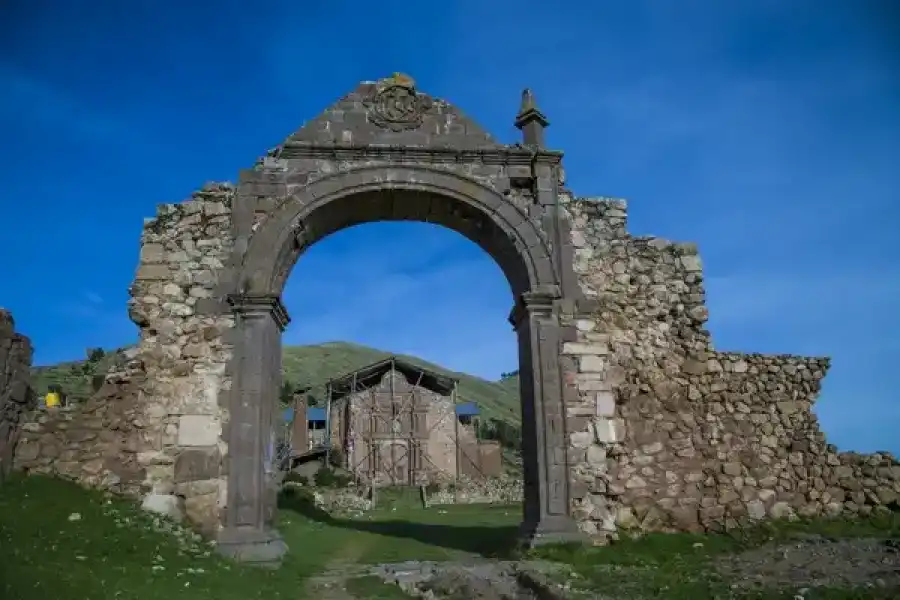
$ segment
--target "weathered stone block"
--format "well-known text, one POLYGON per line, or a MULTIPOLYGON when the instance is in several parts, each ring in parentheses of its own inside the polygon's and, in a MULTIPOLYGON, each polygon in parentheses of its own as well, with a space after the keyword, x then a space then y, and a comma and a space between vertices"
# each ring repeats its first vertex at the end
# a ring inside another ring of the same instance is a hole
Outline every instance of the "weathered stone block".
POLYGON ((174 464, 174 483, 180 483, 191 481, 213 479, 219 477, 220 469, 221 455, 217 446, 208 448, 184 450, 178 454, 174 464))
POLYGON ((595 433, 597 442, 607 444, 620 442, 618 434, 615 420, 610 418, 596 418, 594 422, 595 433))
POLYGON ((583 373, 602 373, 606 370, 607 362, 605 358, 595 355, 582 355, 578 357, 579 371, 583 373))
POLYGON ((165 260, 166 254, 164 246, 162 244, 154 243, 143 244, 140 251, 140 262, 143 264, 148 264, 163 263, 165 260))
POLYGON ((604 356, 609 353, 609 349, 608 344, 596 342, 592 343, 570 342, 563 343, 563 351, 565 354, 576 355, 587 355, 604 356))
POLYGON ((614 396, 612 392, 607 390, 595 392, 596 406, 596 416, 610 418, 615 416, 616 412, 616 405, 614 396))
POLYGON ((170 268, 166 265, 160 264, 141 264, 138 269, 135 277, 137 281, 147 280, 166 281, 172 276, 170 268))
POLYGON ((215 446, 218 442, 221 431, 221 425, 215 417, 208 415, 180 415, 178 422, 177 444, 181 446, 215 446))

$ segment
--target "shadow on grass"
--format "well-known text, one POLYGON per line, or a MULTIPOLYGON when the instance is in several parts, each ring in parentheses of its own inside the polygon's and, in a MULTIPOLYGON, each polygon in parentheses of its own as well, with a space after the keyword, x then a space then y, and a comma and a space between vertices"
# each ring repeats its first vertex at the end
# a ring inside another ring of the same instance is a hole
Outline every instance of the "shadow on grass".
POLYGON ((518 553, 518 528, 514 526, 464 525, 424 523, 398 519, 366 521, 335 517, 315 505, 313 498, 308 494, 301 491, 289 490, 280 495, 278 503, 280 509, 294 512, 308 519, 333 527, 413 540, 429 545, 476 554, 489 558, 510 558, 518 553))

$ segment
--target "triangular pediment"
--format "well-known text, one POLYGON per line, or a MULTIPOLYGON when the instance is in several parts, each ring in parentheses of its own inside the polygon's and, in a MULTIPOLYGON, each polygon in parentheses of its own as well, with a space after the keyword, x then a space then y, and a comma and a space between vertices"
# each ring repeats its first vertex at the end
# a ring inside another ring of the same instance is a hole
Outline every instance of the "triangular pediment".
POLYGON ((466 149, 495 147, 499 145, 485 130, 448 102, 419 91, 411 78, 400 74, 374 82, 362 82, 350 93, 344 96, 318 116, 304 125, 288 138, 287 142, 364 146, 368 145, 415 146, 466 149))

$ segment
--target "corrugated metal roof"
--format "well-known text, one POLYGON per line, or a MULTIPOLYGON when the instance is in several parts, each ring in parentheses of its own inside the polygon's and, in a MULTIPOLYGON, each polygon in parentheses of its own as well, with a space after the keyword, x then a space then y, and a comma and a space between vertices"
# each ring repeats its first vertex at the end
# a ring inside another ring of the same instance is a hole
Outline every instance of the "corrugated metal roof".
MULTIPOLYGON (((307 421, 326 421, 326 412, 324 408, 311 407, 307 409, 307 421)), ((293 407, 288 407, 283 409, 281 415, 283 422, 288 423, 293 422, 294 415, 294 411, 293 407)))
POLYGON ((480 412, 476 404, 472 402, 456 404, 456 414, 459 416, 476 416, 480 414, 480 412))
POLYGON ((326 412, 324 408, 312 407, 307 409, 307 421, 326 421, 326 412))
POLYGON ((331 380, 327 384, 331 390, 331 399, 335 400, 377 384, 385 374, 393 368, 397 372, 402 373, 411 384, 418 384, 427 389, 444 394, 449 394, 454 388, 458 380, 453 377, 435 372, 397 357, 389 357, 383 360, 331 380))

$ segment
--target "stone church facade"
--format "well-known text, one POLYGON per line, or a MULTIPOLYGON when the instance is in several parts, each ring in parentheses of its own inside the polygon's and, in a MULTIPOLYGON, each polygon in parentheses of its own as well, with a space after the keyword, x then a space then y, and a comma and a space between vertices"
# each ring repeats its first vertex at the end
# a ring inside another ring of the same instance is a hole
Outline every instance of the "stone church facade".
POLYGON ((624 530, 699 530, 760 518, 881 511, 896 505, 900 486, 900 467, 890 454, 839 454, 824 437, 811 410, 830 362, 826 358, 732 353, 715 349, 708 333, 701 259, 695 245, 632 235, 626 229, 626 203, 616 199, 578 196, 566 186, 562 153, 545 148, 543 132, 548 122, 526 90, 515 124, 523 131, 521 144, 502 145, 450 104, 422 93, 408 77, 398 76, 361 84, 241 174, 237 184, 208 184, 183 203, 162 204, 144 226, 128 312, 140 329, 140 344, 86 407, 100 414, 67 415, 64 429, 45 414, 25 428, 17 453, 18 469, 63 472, 82 481, 135 495, 149 508, 180 514, 218 540, 221 552, 249 561, 276 562, 286 549, 274 528, 275 492, 267 476, 273 416, 280 383, 280 333, 290 320, 279 295, 292 265, 303 250, 327 234, 358 223, 385 219, 439 222, 476 242, 498 262, 516 298, 509 317, 519 339, 525 493, 522 534, 531 543, 588 538, 604 541, 624 530), (93 429, 92 442, 76 443, 67 435, 93 429), (65 461, 47 459, 50 448, 65 455, 65 461))
POLYGON ((361 484, 378 487, 393 486, 424 486, 457 481, 460 476, 477 478, 500 473, 483 473, 480 445, 473 426, 460 423, 456 413, 456 380, 415 366, 396 358, 390 358, 331 381, 327 384, 330 407, 331 446, 339 453, 343 467, 352 473, 361 484))

